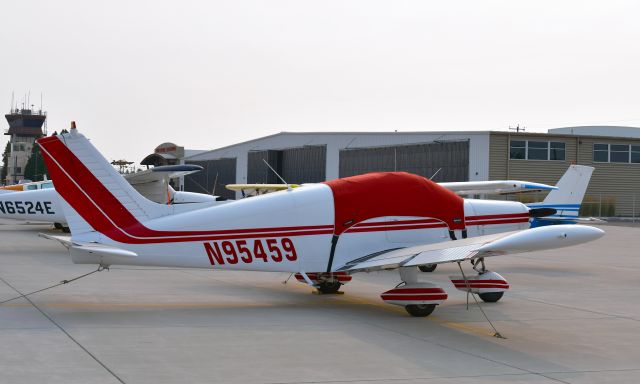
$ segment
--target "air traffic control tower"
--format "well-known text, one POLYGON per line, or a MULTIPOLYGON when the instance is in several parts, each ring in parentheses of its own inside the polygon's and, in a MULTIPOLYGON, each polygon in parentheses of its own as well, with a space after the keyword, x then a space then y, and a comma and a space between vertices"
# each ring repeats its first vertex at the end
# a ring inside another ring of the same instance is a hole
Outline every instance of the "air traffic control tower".
POLYGON ((43 130, 46 118, 46 112, 41 110, 34 110, 32 105, 32 109, 18 108, 12 108, 9 114, 4 115, 10 127, 3 133, 10 136, 10 155, 8 159, 6 184, 15 184, 24 179, 24 170, 28 160, 32 152, 32 148, 35 144, 35 140, 47 134, 43 130))

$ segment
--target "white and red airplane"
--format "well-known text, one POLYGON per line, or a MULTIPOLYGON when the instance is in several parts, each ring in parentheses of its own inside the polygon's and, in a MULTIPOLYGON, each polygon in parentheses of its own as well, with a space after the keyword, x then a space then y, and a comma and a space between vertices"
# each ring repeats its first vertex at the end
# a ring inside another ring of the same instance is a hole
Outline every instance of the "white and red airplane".
POLYGON ((447 293, 437 285, 417 281, 418 265, 471 261, 477 275, 452 277, 453 284, 459 289, 476 293, 485 301, 498 301, 509 285, 500 275, 485 269, 485 257, 565 247, 597 239, 605 233, 601 229, 580 225, 556 225, 529 229, 529 217, 552 214, 556 211, 548 208, 530 209, 522 203, 464 199, 425 178, 405 173, 375 173, 345 178, 241 200, 222 205, 173 215, 170 207, 147 200, 128 184, 85 137, 73 129, 67 134, 44 138, 38 141, 56 189, 64 201, 62 205, 72 233, 71 237, 45 236, 59 241, 67 247, 74 262, 108 266, 113 264, 284 272, 295 273, 297 278, 323 292, 334 292, 351 280, 352 273, 385 269, 398 269, 402 283, 381 295, 384 302, 404 306, 412 316, 426 316, 447 299, 447 293), (379 199, 399 192, 403 195, 401 199, 379 199))

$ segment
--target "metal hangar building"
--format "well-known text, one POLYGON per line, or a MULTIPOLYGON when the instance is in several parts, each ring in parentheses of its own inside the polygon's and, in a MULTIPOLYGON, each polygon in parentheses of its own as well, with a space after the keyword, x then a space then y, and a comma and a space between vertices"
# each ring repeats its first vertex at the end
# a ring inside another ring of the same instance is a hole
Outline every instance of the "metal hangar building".
MULTIPOLYGON (((202 165, 205 171, 184 178, 184 188, 188 191, 215 194, 228 199, 240 198, 223 187, 227 184, 244 183, 280 183, 279 178, 266 166, 265 161, 289 183, 311 183, 376 171, 404 171, 428 177, 438 182, 513 179, 555 184, 571 163, 596 167, 582 208, 591 208, 586 214, 597 216, 637 216, 640 211, 640 170, 640 128, 597 126, 550 129, 548 133, 497 131, 386 132, 284 132, 184 157, 184 163, 202 165)), ((398 195, 384 198, 401 198, 402 192, 398 190, 398 195)))

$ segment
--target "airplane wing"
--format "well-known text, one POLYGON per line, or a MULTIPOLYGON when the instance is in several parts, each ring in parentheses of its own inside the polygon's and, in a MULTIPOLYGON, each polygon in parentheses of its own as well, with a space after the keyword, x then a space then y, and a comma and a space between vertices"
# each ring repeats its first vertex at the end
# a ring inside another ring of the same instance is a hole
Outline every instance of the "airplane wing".
POLYGON ((370 271, 433 264, 447 263, 493 256, 523 253, 527 252, 566 247, 597 239, 605 233, 601 230, 593 227, 578 225, 556 225, 476 237, 459 240, 414 246, 380 252, 353 260, 341 267, 336 271, 370 271))
POLYGON ((177 165, 157 166, 144 171, 123 175, 126 180, 133 186, 146 183, 159 182, 168 179, 180 177, 195 173, 201 171, 204 167, 197 165, 188 164, 186 165, 177 165))
POLYGON ((295 184, 231 184, 227 184, 225 187, 230 190, 235 191, 239 191, 242 193, 243 197, 247 197, 265 194, 282 190, 286 190, 290 188, 297 188, 301 185, 295 184))
POLYGON ((143 196, 152 201, 163 204, 193 202, 211 202, 217 200, 213 197, 205 194, 197 194, 179 191, 175 191, 169 184, 170 179, 184 176, 201 171, 203 167, 196 165, 186 164, 188 165, 177 165, 157 166, 140 172, 124 175, 124 178, 143 196))
POLYGON ((557 187, 544 184, 515 180, 498 180, 496 181, 484 181, 462 182, 443 182, 438 184, 460 195, 487 194, 498 194, 502 195, 507 194, 520 193, 539 192, 544 191, 557 190, 557 187))

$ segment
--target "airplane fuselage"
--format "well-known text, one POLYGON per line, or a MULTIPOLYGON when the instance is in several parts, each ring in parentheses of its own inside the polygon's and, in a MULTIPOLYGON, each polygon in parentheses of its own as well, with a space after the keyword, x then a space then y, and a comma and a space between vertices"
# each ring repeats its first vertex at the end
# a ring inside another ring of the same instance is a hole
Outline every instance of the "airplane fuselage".
POLYGON ((39 189, 30 191, 19 191, 0 194, 0 218, 14 220, 56 222, 61 223, 65 222, 65 217, 60 204, 60 199, 58 193, 53 189, 39 189))
MULTIPOLYGON (((376 217, 353 225, 338 237, 331 266, 329 261, 335 233, 334 220, 334 199, 331 188, 325 184, 314 184, 288 191, 283 191, 234 202, 224 205, 152 220, 134 228, 120 228, 105 232, 100 242, 133 251, 138 257, 119 256, 110 258, 84 254, 73 255, 76 263, 151 265, 221 269, 296 272, 300 271, 319 272, 337 269, 349 261, 372 253, 419 244, 442 242, 452 238, 447 223, 432 217, 398 216, 376 217)), ((464 200, 464 211, 467 237, 529 228, 528 208, 521 203, 500 201, 464 200)), ((465 236, 460 229, 452 233, 457 240, 465 236)), ((82 241, 84 236, 78 235, 73 238, 82 241)))

